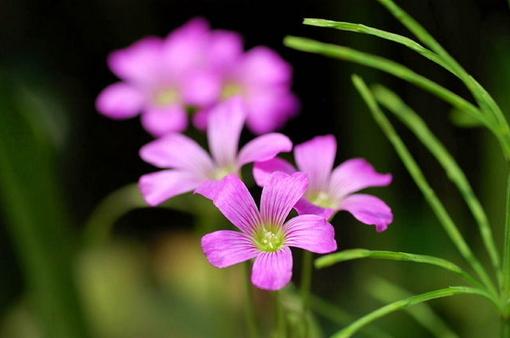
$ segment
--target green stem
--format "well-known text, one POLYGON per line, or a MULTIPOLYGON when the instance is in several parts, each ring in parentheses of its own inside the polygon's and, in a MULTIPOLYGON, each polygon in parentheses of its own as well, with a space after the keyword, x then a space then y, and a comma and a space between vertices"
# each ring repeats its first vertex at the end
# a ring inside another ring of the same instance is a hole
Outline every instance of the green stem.
POLYGON ((245 309, 247 326, 248 328, 250 338, 258 338, 259 336, 257 327, 257 323, 255 307, 253 296, 253 292, 250 278, 251 274, 251 266, 250 262, 244 263, 245 281, 245 292, 246 304, 245 309))
POLYGON ((276 333, 275 338, 287 338, 287 331, 285 314, 285 310, 282 302, 283 296, 282 291, 276 291, 274 294, 274 299, 276 310, 275 312, 276 316, 276 333))
POLYGON ((508 307, 509 307, 508 302, 510 298, 510 169, 509 171, 507 185, 506 208, 506 215, 504 236, 503 261, 502 266, 503 278, 502 289, 503 305, 505 306, 507 315, 509 314, 508 307))
POLYGON ((503 338, 510 338, 510 322, 509 318, 502 317, 501 320, 501 326, 500 331, 501 329, 501 333, 500 337, 503 338))
POLYGON ((381 110, 374 97, 369 89, 361 78, 357 76, 353 76, 353 81, 356 88, 360 93, 370 110, 375 120, 379 125, 394 147, 406 168, 417 185, 439 220, 441 224, 460 253, 478 275, 483 283, 490 291, 493 295, 497 294, 495 286, 482 265, 473 253, 444 206, 431 187, 420 168, 406 146, 396 132, 393 126, 381 110))
POLYGON ((100 202, 90 216, 85 226, 84 235, 84 240, 86 245, 97 245, 106 242, 110 236, 114 225, 119 218, 134 209, 146 207, 147 205, 140 194, 137 184, 133 183, 118 189, 111 193, 100 202))
POLYGON ((312 277, 313 265, 313 253, 307 251, 303 251, 302 264, 301 286, 300 290, 301 294, 302 310, 302 317, 303 331, 305 337, 307 337, 309 328, 308 325, 307 314, 309 305, 309 301, 311 288, 312 277))

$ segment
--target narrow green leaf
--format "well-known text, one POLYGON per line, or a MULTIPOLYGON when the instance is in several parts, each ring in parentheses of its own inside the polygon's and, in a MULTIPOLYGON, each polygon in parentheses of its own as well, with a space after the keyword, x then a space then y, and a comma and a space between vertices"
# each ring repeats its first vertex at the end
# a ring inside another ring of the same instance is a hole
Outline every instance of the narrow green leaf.
POLYGON ((480 278, 485 286, 489 289, 492 294, 497 294, 495 286, 485 270, 468 245, 444 206, 428 182, 420 168, 406 146, 398 135, 391 123, 380 109, 374 97, 362 79, 358 76, 353 76, 353 83, 366 103, 374 118, 392 144, 400 158, 427 201, 446 232, 456 247, 463 257, 471 266, 480 278))
POLYGON ((464 69, 434 38, 428 31, 413 18, 396 4, 393 0, 376 0, 381 4, 398 20, 422 42, 438 55, 444 62, 448 64, 465 84, 476 99, 482 110, 486 111, 492 114, 500 127, 495 130, 501 143, 502 149, 508 161, 510 158, 510 128, 503 112, 487 91, 470 75, 464 69))
POLYGON ((390 90, 380 85, 374 86, 373 93, 376 98, 381 104, 402 121, 416 136, 437 160, 445 171, 448 177, 456 186, 469 208, 478 225, 479 230, 485 246, 495 270, 499 273, 500 265, 499 254, 493 237, 492 230, 487 216, 480 202, 474 193, 472 188, 463 171, 453 157, 446 148, 440 141, 430 130, 421 117, 411 108, 402 101, 400 97, 390 90))
MULTIPOLYGON (((347 325, 355 320, 356 318, 343 309, 339 308, 337 305, 329 303, 329 302, 315 295, 311 295, 310 300, 310 305, 313 310, 318 314, 323 317, 338 325, 347 325)), ((362 333, 367 337, 374 338, 392 338, 393 336, 383 331, 382 329, 375 326, 367 327, 362 329, 362 333)))
POLYGON ((39 328, 45 337, 58 338, 82 338, 88 336, 87 329, 74 279, 73 265, 75 237, 64 206, 64 197, 60 194, 55 165, 55 159, 48 133, 38 133, 31 127, 38 122, 36 115, 30 112, 20 112, 19 104, 11 101, 14 96, 12 92, 13 88, 6 85, 10 81, 0 81, 0 206, 6 218, 5 224, 19 259, 26 285, 29 301, 33 307, 39 328), (36 119, 30 122, 26 119, 36 119))
POLYGON ((315 266, 319 269, 327 267, 342 262, 353 260, 366 258, 386 260, 411 262, 436 266, 459 275, 466 280, 475 284, 476 285, 480 285, 471 276, 455 264, 444 259, 432 256, 390 251, 359 249, 350 249, 323 256, 315 260, 315 266))
POLYGON ((389 314, 426 302, 436 299, 454 296, 457 295, 476 295, 484 297, 491 300, 491 297, 487 295, 484 291, 474 288, 459 286, 453 286, 446 288, 432 291, 413 296, 391 303, 376 310, 362 317, 332 336, 332 338, 348 338, 352 336, 361 329, 376 320, 389 314))
POLYGON ((400 44, 414 51, 456 75, 455 71, 435 53, 424 47, 417 42, 407 37, 397 34, 372 27, 361 24, 312 18, 305 18, 303 23, 307 25, 332 28, 340 30, 370 35, 400 44))
POLYGON ((465 113, 454 108, 450 112, 449 118, 453 125, 457 127, 464 128, 474 128, 482 126, 479 121, 474 119, 470 116, 465 113))
MULTIPOLYGON (((451 330, 448 326, 434 311, 428 304, 424 302, 413 307, 404 309, 421 325, 437 338, 459 338, 459 336, 451 330)), ((366 283, 368 292, 375 298, 383 303, 390 303, 396 300, 406 298, 412 296, 409 292, 385 279, 381 278, 372 278, 366 283)))
POLYGON ((348 61, 357 63, 383 71, 413 84, 429 92, 447 102, 458 109, 465 112, 485 125, 497 135, 497 127, 492 120, 488 120, 485 115, 482 114, 478 108, 461 97, 436 83, 404 66, 391 60, 385 58, 342 46, 320 42, 315 40, 299 37, 289 36, 285 38, 284 43, 287 46, 301 51, 313 53, 348 61))

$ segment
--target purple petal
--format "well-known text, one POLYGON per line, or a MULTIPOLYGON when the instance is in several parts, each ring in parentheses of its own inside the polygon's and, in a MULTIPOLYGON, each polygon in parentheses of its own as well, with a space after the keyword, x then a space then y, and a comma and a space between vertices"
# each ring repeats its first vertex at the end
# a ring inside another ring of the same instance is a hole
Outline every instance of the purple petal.
POLYGON ((376 172, 372 165, 364 159, 360 158, 356 158, 345 161, 333 170, 330 181, 330 192, 336 196, 342 197, 352 193, 369 187, 386 186, 390 184, 392 180, 392 174, 383 174, 376 172))
POLYGON ((262 88, 249 88, 249 94, 245 98, 248 113, 247 120, 247 126, 252 132, 259 135, 277 130, 283 127, 288 120, 296 115, 299 105, 297 98, 286 88, 266 86, 262 88))
POLYGON ((292 143, 288 137, 282 134, 276 133, 272 133, 257 137, 246 144, 240 151, 238 161, 239 166, 249 163, 259 161, 266 161, 271 159, 282 152, 288 152, 292 150, 292 143))
POLYGON ((205 131, 207 128, 207 123, 209 115, 210 110, 206 108, 198 111, 194 114, 192 120, 193 120, 193 124, 198 130, 205 131))
POLYGON ((171 170, 165 170, 141 176, 139 182, 139 186, 143 196, 148 205, 154 206, 158 205, 173 197, 194 190, 200 183, 200 179, 186 172, 171 170))
POLYGON ((294 207, 297 212, 301 215, 308 214, 312 214, 320 216, 326 219, 330 219, 334 214, 336 211, 335 209, 327 208, 323 208, 316 205, 310 202, 303 197, 298 201, 294 207))
POLYGON ((292 74, 292 70, 289 64, 282 59, 277 53, 270 49, 265 47, 255 47, 245 54, 242 65, 241 64, 244 81, 245 82, 253 83, 261 86, 265 86, 279 84, 288 84, 291 80, 292 74))
POLYGON ((288 247, 284 247, 277 252, 261 252, 255 259, 252 271, 252 283, 257 287, 266 290, 270 290, 272 291, 281 289, 289 283, 292 276, 292 255, 290 250, 288 247))
POLYGON ((236 231, 222 230, 204 235, 201 241, 202 249, 208 260, 214 267, 223 268, 257 257, 258 251, 249 237, 245 234, 236 231))
POLYGON ((180 105, 172 105, 174 106, 162 107, 153 107, 146 109, 142 116, 142 123, 145 129, 155 136, 159 137, 174 132, 180 132, 185 130, 188 122, 187 118, 187 114, 184 108, 180 105))
POLYGON ((324 136, 318 136, 306 142, 296 146, 294 152, 296 163, 299 170, 305 172, 308 176, 309 180, 310 190, 322 190, 326 188, 336 155, 336 141, 333 135, 328 135, 324 136))
POLYGON ((260 223, 260 219, 258 210, 254 200, 244 183, 236 175, 229 175, 222 180, 222 185, 220 190, 214 192, 214 196, 213 202, 216 206, 228 220, 246 234, 251 234, 254 228, 260 223))
POLYGON ((297 171, 290 163, 285 160, 278 158, 274 158, 267 161, 261 162, 256 162, 253 168, 253 176, 258 186, 262 187, 262 186, 266 185, 270 178, 272 173, 278 171, 283 172, 288 174, 292 174, 297 171))
POLYGON ((123 83, 116 83, 105 88, 99 95, 96 101, 96 109, 104 115, 114 119, 124 119, 133 117, 139 114, 144 103, 144 97, 142 93, 133 87, 123 83))
POLYGON ((261 198, 261 208, 260 212, 262 221, 269 224, 278 225, 283 225, 288 215, 296 203, 303 195, 307 188, 308 181, 306 175, 298 172, 291 175, 286 174, 282 172, 274 172, 271 176, 268 183, 263 188, 261 198))
POLYGON ((317 215, 300 215, 289 220, 284 226, 286 234, 286 245, 301 248, 313 252, 322 254, 332 252, 337 249, 337 244, 335 240, 335 232, 333 226, 322 217, 317 215))
POLYGON ((225 183, 224 179, 220 180, 207 180, 200 184, 194 191, 194 192, 203 196, 210 200, 214 200, 222 190, 225 183))
POLYGON ((236 161, 239 139, 245 119, 245 114, 242 103, 241 98, 233 98, 218 105, 210 112, 207 129, 209 149, 218 166, 229 166, 234 165, 236 161))
POLYGON ((218 100, 221 90, 221 77, 217 74, 211 71, 194 71, 187 74, 183 82, 183 94, 185 102, 190 105, 201 106, 206 106, 214 103, 218 100))
POLYGON ((205 176, 213 170, 213 164, 209 156, 195 141, 184 135, 180 134, 169 134, 142 147, 140 151, 140 155, 143 160, 155 166, 162 168, 174 168, 194 173, 198 176, 205 176))
POLYGON ((393 216, 391 208, 384 202, 375 196, 363 194, 355 194, 347 197, 341 202, 341 210, 345 210, 351 213, 358 220, 366 224, 375 225, 377 231, 381 232, 386 230, 393 220, 393 216))
POLYGON ((189 70, 195 69, 203 64, 205 48, 210 34, 208 22, 202 18, 196 18, 189 21, 180 27, 170 33, 164 43, 163 50, 163 60, 165 67, 171 73, 179 75, 189 70))
POLYGON ((108 63, 109 67, 118 77, 127 81, 146 86, 154 83, 155 79, 159 75, 161 59, 161 50, 163 42, 159 37, 147 37, 137 42, 126 48, 111 53, 108 58, 108 63))
POLYGON ((226 70, 239 60, 243 53, 243 40, 240 34, 234 32, 223 30, 216 30, 211 32, 208 49, 208 56, 213 67, 220 70, 226 70))

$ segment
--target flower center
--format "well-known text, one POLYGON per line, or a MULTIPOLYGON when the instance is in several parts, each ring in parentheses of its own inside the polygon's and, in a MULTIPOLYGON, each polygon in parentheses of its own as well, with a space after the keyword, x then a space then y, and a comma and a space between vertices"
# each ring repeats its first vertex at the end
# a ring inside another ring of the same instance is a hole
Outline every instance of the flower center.
POLYGON ((325 208, 333 208, 337 207, 337 200, 327 193, 323 191, 318 191, 316 192, 311 192, 307 194, 307 199, 312 203, 320 207, 325 208))
POLYGON ((243 89, 241 85, 234 83, 227 83, 224 87, 221 94, 221 98, 224 100, 235 96, 240 95, 243 93, 243 89))
POLYGON ((224 166, 215 168, 213 172, 211 173, 210 177, 215 180, 220 180, 230 174, 238 172, 237 171, 237 167, 234 165, 227 165, 229 166, 224 166))
POLYGON ((179 93, 176 89, 172 88, 165 88, 163 89, 157 90, 154 95, 153 101, 155 105, 162 107, 168 106, 175 103, 179 101, 180 97, 179 93))
POLYGON ((273 225, 263 225, 258 229, 257 229, 254 235, 254 242, 258 249, 265 252, 273 252, 277 251, 282 248, 285 242, 285 237, 281 227, 273 225))

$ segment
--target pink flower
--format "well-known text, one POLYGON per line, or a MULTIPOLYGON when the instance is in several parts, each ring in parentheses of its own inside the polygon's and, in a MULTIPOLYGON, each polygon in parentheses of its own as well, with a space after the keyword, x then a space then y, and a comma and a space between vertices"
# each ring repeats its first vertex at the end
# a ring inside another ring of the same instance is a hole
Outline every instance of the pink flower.
POLYGON ((218 105, 211 113, 207 133, 211 156, 193 140, 186 136, 178 133, 169 134, 142 147, 140 154, 143 160, 165 170, 145 175, 140 178, 139 185, 146 202, 150 205, 157 205, 177 195, 197 189, 204 195, 212 197, 221 184, 221 179, 230 174, 238 174, 242 166, 252 162, 269 160, 281 152, 289 152, 292 148, 292 143, 285 135, 277 133, 265 134, 250 141, 238 151, 239 138, 245 121, 245 116, 241 100, 235 98, 218 105))
POLYGON ((234 33, 223 31, 210 31, 207 22, 202 19, 194 19, 176 30, 163 39, 156 37, 147 37, 124 49, 113 52, 108 58, 108 64, 113 73, 123 81, 109 86, 102 91, 95 102, 99 112, 113 119, 127 119, 142 113, 142 124, 152 135, 161 136, 170 132, 177 132, 185 130, 188 122, 187 109, 189 105, 204 106, 215 103, 221 91, 221 73, 237 59, 242 50, 241 37, 234 33))
MULTIPOLYGON (((292 70, 289 64, 282 59, 277 53, 266 47, 259 46, 238 57, 232 67, 225 69, 222 75, 222 89, 219 101, 235 96, 243 97, 247 111, 247 127, 256 134, 261 134, 274 131, 282 127, 288 120, 296 114, 298 107, 298 100, 290 91, 292 76, 292 70)), ((206 108, 195 115, 194 122, 198 128, 204 129, 207 124, 208 109, 206 108)))
POLYGON ((285 221, 296 202, 303 196, 307 186, 307 180, 306 175, 299 173, 289 175, 279 172, 268 176, 268 184, 263 188, 259 210, 246 186, 237 176, 229 176, 224 179, 224 183, 213 199, 215 205, 231 223, 241 231, 222 230, 205 235, 202 239, 202 248, 209 262, 216 267, 223 268, 248 260, 254 259, 252 271, 252 283, 259 288, 270 290, 278 290, 287 285, 292 275, 292 255, 289 247, 296 247, 317 253, 328 253, 337 250, 333 226, 322 217, 317 215, 301 215, 285 221))
MULTIPOLYGON (((339 210, 345 210, 349 212, 357 219, 366 224, 375 225, 377 232, 384 231, 393 220, 392 212, 389 206, 377 197, 366 194, 358 194, 357 191, 370 187, 385 186, 389 185, 392 180, 391 174, 383 174, 376 172, 372 165, 365 160, 360 158, 347 160, 333 169, 337 146, 335 138, 331 135, 317 137, 295 147, 294 155, 299 171, 306 173, 309 179, 309 186, 304 196, 295 206, 299 214, 316 214, 321 215, 329 219, 339 210)), ((258 185, 263 186, 269 182, 272 172, 277 171, 292 173, 297 170, 289 163, 279 158, 275 158, 264 162, 256 163, 253 170, 253 174, 258 185)))

